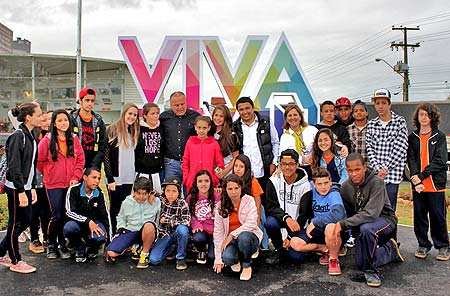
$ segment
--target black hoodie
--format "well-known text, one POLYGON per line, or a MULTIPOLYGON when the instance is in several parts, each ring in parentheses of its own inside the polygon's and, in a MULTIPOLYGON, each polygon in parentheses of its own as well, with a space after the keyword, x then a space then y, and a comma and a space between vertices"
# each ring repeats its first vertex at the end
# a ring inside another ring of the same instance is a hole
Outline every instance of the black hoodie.
POLYGON ((377 217, 383 217, 389 220, 395 224, 397 224, 397 218, 389 200, 384 181, 376 175, 374 171, 370 169, 368 169, 365 176, 365 179, 362 184, 358 185, 353 184, 350 179, 344 182, 341 188, 341 194, 347 214, 347 218, 339 222, 343 229, 360 226, 361 224, 373 222, 377 217), (360 190, 360 194, 358 199, 358 190, 360 190))
POLYGON ((163 139, 161 135, 161 130, 160 126, 154 128, 150 128, 147 123, 141 122, 139 138, 135 150, 135 169, 137 173, 141 173, 148 174, 158 173, 162 170, 163 162, 162 148, 163 144, 163 139))

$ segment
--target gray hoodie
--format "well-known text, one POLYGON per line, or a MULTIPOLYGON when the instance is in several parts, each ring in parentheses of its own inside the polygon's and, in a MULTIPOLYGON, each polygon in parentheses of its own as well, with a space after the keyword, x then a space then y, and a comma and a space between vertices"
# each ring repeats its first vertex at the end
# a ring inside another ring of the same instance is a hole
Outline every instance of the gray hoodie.
POLYGON ((341 190, 341 194, 346 210, 347 218, 339 222, 343 229, 359 226, 362 224, 372 222, 379 217, 384 217, 394 223, 397 224, 397 218, 394 211, 391 206, 386 190, 385 185, 383 180, 377 176, 373 170, 368 169, 363 183, 358 186, 352 183, 350 179, 343 183, 341 190))

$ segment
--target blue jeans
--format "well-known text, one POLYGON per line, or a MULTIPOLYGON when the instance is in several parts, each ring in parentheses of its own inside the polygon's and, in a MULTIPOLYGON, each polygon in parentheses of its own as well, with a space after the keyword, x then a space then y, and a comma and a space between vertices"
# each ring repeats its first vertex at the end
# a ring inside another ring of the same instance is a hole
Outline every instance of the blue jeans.
POLYGON ((282 241, 282 237, 281 230, 282 226, 276 218, 272 216, 267 216, 266 219, 264 226, 265 226, 267 233, 270 239, 271 239, 274 246, 279 251, 282 247, 283 242, 282 241))
POLYGON ((264 207, 261 207, 261 223, 259 226, 259 227, 263 232, 263 237, 261 243, 261 247, 264 251, 265 250, 269 249, 269 239, 268 234, 265 227, 266 219, 267 221, 265 212, 264 207))
POLYGON ((399 185, 399 184, 386 183, 386 190, 392 207, 395 213, 396 210, 397 198, 398 193, 399 185))
POLYGON ((103 231, 105 235, 92 235, 89 228, 86 224, 72 220, 69 220, 64 226, 64 234, 68 239, 70 243, 75 249, 80 251, 84 251, 86 247, 97 249, 107 240, 106 234, 107 232, 105 226, 101 223, 96 222, 103 231))
POLYGON ((172 245, 177 244, 176 260, 182 260, 186 258, 186 250, 189 237, 189 228, 185 225, 178 225, 175 230, 172 234, 161 237, 157 239, 151 251, 149 258, 150 263, 154 265, 160 264, 167 256, 171 249, 172 245))
POLYGON ((361 224, 359 228, 360 235, 357 239, 356 246, 356 264, 360 270, 364 271, 369 270, 376 270, 376 268, 392 261, 397 256, 396 251, 389 240, 395 235, 396 225, 382 217, 378 217, 373 222, 361 224))
POLYGON ((181 181, 182 181, 181 161, 173 159, 165 158, 164 159, 164 176, 165 180, 175 176, 181 181))
POLYGON ((212 260, 214 259, 214 246, 213 239, 212 235, 209 234, 203 231, 200 231, 193 234, 192 235, 192 241, 196 248, 199 252, 207 252, 209 258, 212 260))
POLYGON ((243 267, 250 267, 252 262, 251 256, 258 250, 259 240, 257 236, 253 232, 244 231, 239 234, 237 238, 231 241, 224 250, 222 254, 222 260, 224 264, 230 266, 235 264, 241 261, 243 267))

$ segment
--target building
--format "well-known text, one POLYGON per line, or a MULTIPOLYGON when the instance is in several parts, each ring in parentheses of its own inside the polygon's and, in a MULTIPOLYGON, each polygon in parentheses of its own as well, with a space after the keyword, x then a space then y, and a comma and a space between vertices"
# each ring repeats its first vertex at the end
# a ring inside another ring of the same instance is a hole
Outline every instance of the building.
POLYGON ((17 37, 16 40, 12 41, 12 53, 15 54, 30 54, 31 50, 31 43, 29 40, 20 38, 21 37, 17 37))
POLYGON ((1 23, 0 24, 0 53, 12 53, 12 47, 13 35, 13 31, 1 23))
MULTIPOLYGON (((71 56, 36 54, 13 54, 0 54, 0 124, 8 121, 6 112, 18 103, 35 99, 40 102, 43 110, 53 110, 61 108, 67 109, 76 108, 76 56, 71 56)), ((120 112, 123 105, 128 102, 135 103, 142 107, 143 102, 125 62, 124 61, 84 57, 82 57, 82 86, 87 85, 96 89, 97 97, 95 109, 104 117, 105 122, 109 123, 119 118, 120 112)))

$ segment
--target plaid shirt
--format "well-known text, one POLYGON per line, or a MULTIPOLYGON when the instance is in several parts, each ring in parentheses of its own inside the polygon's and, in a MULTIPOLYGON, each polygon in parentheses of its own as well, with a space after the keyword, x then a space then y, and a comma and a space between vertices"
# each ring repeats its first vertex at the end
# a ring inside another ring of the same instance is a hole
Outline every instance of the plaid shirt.
POLYGON ((368 160, 366 144, 366 136, 367 124, 361 129, 357 128, 354 122, 347 127, 347 128, 352 145, 351 150, 360 154, 361 154, 366 161, 368 160))
POLYGON ((403 178, 403 173, 406 162, 408 143, 408 137, 407 124, 405 118, 392 112, 392 116, 391 120, 384 128, 379 117, 377 117, 369 121, 366 132, 366 144, 370 167, 371 167, 377 172, 382 168, 388 169, 388 175, 384 178, 385 183, 399 184, 403 178))
POLYGON ((159 237, 163 237, 167 235, 171 235, 175 230, 176 226, 180 225, 184 225, 189 226, 191 217, 189 211, 188 205, 184 199, 178 198, 175 202, 171 204, 165 197, 161 197, 161 206, 160 219, 158 228, 159 232, 159 237), (161 219, 166 220, 164 223, 161 223, 161 219))

